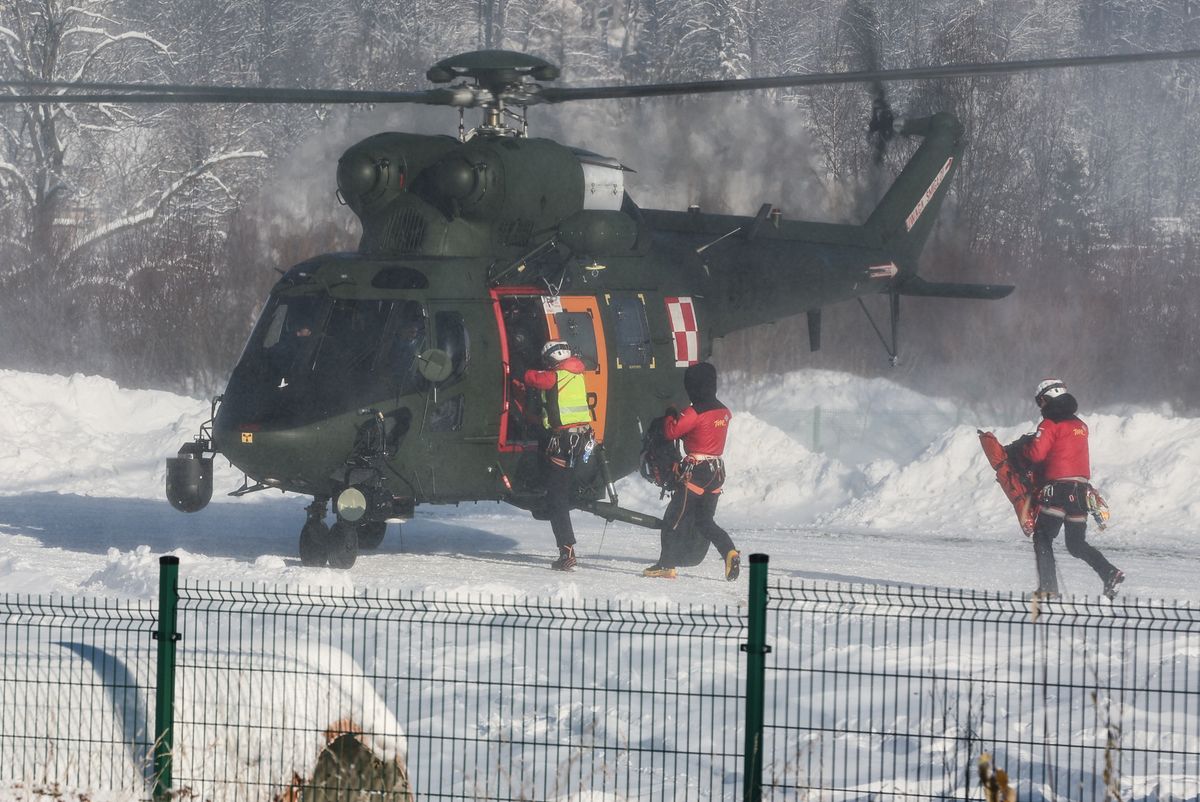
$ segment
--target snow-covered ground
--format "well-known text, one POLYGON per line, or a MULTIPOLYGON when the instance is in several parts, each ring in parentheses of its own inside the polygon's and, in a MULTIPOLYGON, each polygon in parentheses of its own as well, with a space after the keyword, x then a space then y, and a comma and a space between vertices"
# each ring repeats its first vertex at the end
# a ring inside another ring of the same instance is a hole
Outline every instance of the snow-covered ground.
MULTIPOLYGON (((669 581, 642 579, 639 570, 657 556, 657 533, 575 514, 582 566, 567 576, 547 569, 553 550, 549 525, 498 503, 424 508, 348 571, 304 568, 294 554, 306 498, 264 493, 237 500, 219 496, 200 514, 179 514, 163 500, 164 463, 208 415, 208 402, 164 393, 122 390, 104 378, 0 373, 0 592, 120 597, 146 617, 157 589, 159 555, 177 553, 185 579, 525 597, 738 606, 745 598, 745 582, 727 583, 715 557, 669 581)), ((979 449, 976 427, 993 429, 1006 441, 1033 427, 1034 420, 992 420, 945 399, 924 396, 884 380, 805 370, 769 380, 728 380, 721 396, 736 412, 727 459, 731 478, 718 515, 744 552, 767 552, 773 575, 828 582, 895 583, 1026 591, 1034 584, 1033 554, 979 449)), ((735 768, 705 756, 737 750, 704 743, 680 765, 656 751, 677 738, 670 695, 651 701, 650 729, 638 729, 647 709, 622 703, 620 692, 551 701, 536 683, 503 691, 504 705, 481 698, 471 684, 431 680, 439 671, 484 677, 524 676, 526 655, 550 654, 560 643, 513 646, 511 632, 483 628, 460 646, 453 637, 407 668, 366 648, 351 658, 302 620, 266 654, 237 652, 221 622, 209 633, 194 620, 187 647, 192 672, 177 691, 183 716, 177 777, 187 785, 231 778, 279 787, 313 772, 330 724, 349 720, 389 737, 369 746, 378 757, 400 760, 407 751, 418 787, 470 791, 472 778, 457 763, 471 746, 458 727, 511 754, 512 734, 532 725, 570 740, 577 717, 590 739, 637 730, 650 746, 637 772, 678 790, 677 798, 723 798, 740 782, 735 768), (262 747, 253 728, 291 733, 288 744, 262 747), (234 736, 226 721, 255 722, 244 740, 234 736), (194 673, 225 664, 269 671, 194 673), (397 684, 396 675, 421 679, 420 693, 397 684), (279 675, 285 685, 259 688, 254 682, 279 675)), ((55 776, 93 799, 137 798, 148 758, 152 668, 149 651, 119 661, 75 632, 68 644, 51 628, 22 630, 0 658, 21 666, 0 705, 25 724, 0 727, 1 734, 77 744, 66 765, 45 751, 11 748, 25 762, 7 772, 21 782, 0 788, 0 798, 23 798, 29 777, 55 776), (71 710, 93 710, 87 753, 72 739, 81 726, 59 699, 62 678, 93 694, 71 710), (101 699, 116 684, 127 696, 101 699), (133 789, 105 797, 104 788, 133 789), (98 670, 106 683, 87 681, 98 670)), ((1200 507, 1200 421, 1151 410, 1086 410, 1092 430, 1093 473, 1113 508, 1113 525, 1092 538, 1127 574, 1126 594, 1195 601, 1200 507)), ((724 687, 741 671, 737 649, 696 662, 685 644, 640 636, 611 644, 606 657, 578 648, 567 662, 587 668, 603 688, 627 688, 629 665, 655 665, 685 692, 724 687)), ((1105 731, 1085 720, 1087 686, 1077 685, 1051 702, 1005 691, 1005 713, 986 727, 1067 726, 1044 737, 1065 744, 1090 744, 1105 731)), ((901 740, 892 741, 890 788, 937 795, 941 776, 944 722, 927 710, 912 725, 925 745, 910 754, 901 740)), ((1125 799, 1195 799, 1195 772, 1163 764, 1123 766, 1125 799)), ((1076 798, 1037 786, 1042 759, 1069 768, 1056 782, 1064 788, 1089 777, 1066 752, 1022 752, 1023 736, 997 755, 1019 772, 1022 799, 1076 798)), ((1194 715, 1186 704, 1179 719, 1143 717, 1135 699, 1124 714, 1130 744, 1167 736, 1182 753, 1194 754, 1194 715)), ((861 740, 862 753, 847 754, 834 734, 826 749, 784 742, 783 749, 842 762, 824 767, 844 780, 873 765, 874 741, 861 740)), ((1071 677, 1096 669, 1076 635, 1052 642, 1067 658, 1022 652, 1021 660, 1071 665, 1071 677)), ((923 622, 919 650, 941 658, 952 674, 962 632, 951 626, 935 639, 923 622)), ((1084 564, 1060 554, 1065 591, 1095 596, 1101 585, 1084 564)), ((632 476, 618 483, 624 506, 661 511, 657 489, 632 476)), ((806 657, 813 661, 849 659, 862 645, 835 623, 834 643, 806 657)), ((836 717, 847 714, 839 695, 798 689, 797 698, 836 717)), ((1151 656, 1194 654, 1194 638, 1170 635, 1148 649, 1151 656)), ((558 780, 536 773, 549 764, 536 746, 520 755, 541 787, 558 780)), ((826 638, 774 633, 781 654, 826 638)), ((217 493, 237 487, 241 475, 218 462, 217 493)), ((769 772, 788 770, 794 755, 773 753, 769 772)), ((736 725, 701 733, 737 742, 736 725)), ((571 797, 581 799, 645 798, 637 792, 571 797)), ((792 716, 798 703, 785 694, 773 703, 792 716)), ((1003 649, 971 659, 1010 662, 1003 649)), ((990 742, 1013 738, 984 728, 990 742)), ((868 703, 857 715, 884 716, 868 703)))
MULTIPOLYGON (((744 583, 724 583, 716 558, 686 570, 676 582, 642 579, 639 570, 657 557, 657 534, 574 513, 582 566, 569 576, 547 570, 554 546, 549 525, 499 503, 420 508, 414 521, 392 528, 379 550, 362 554, 352 571, 304 568, 295 553, 306 498, 267 492, 236 500, 221 495, 238 486, 242 476, 218 459, 215 503, 193 516, 177 513, 163 499, 164 460, 193 435, 210 410, 207 402, 160 392, 123 390, 107 379, 77 375, 65 378, 0 370, 0 591, 150 597, 156 592, 158 555, 177 553, 186 578, 573 598, 607 598, 736 604, 744 598, 744 583)), ((720 394, 736 413, 727 458, 730 479, 717 516, 744 553, 768 552, 774 574, 817 580, 913 584, 1026 591, 1034 585, 1033 554, 979 449, 975 428, 994 429, 1004 441, 1033 428, 1037 417, 1031 402, 1026 421, 986 419, 948 399, 924 396, 889 381, 821 371, 801 371, 767 380, 727 379, 720 394)), ((1091 411, 1083 398, 1081 414, 1092 427, 1093 477, 1113 508, 1112 527, 1089 536, 1127 575, 1126 594, 1200 601, 1196 572, 1200 547, 1200 421, 1159 410, 1091 411)), ((1084 564, 1067 556, 1060 543, 1060 568, 1066 593, 1096 595, 1101 584, 1084 564)), ((634 475, 617 484, 623 506, 661 513, 657 490, 634 475)))

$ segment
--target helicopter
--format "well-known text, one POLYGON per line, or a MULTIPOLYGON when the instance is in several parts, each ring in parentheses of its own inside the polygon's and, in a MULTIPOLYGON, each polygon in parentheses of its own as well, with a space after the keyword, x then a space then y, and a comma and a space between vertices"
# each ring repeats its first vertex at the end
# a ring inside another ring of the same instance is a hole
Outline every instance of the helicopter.
POLYGON ((612 520, 658 529, 659 518, 620 506, 614 482, 638 469, 643 429, 681 394, 683 370, 709 356, 716 338, 804 312, 812 351, 821 348, 821 308, 870 296, 886 296, 891 341, 867 314, 893 362, 897 359, 901 297, 996 300, 1011 294, 1013 286, 929 281, 918 276, 919 259, 967 144, 959 121, 946 111, 897 122, 886 104, 875 103, 871 134, 919 139, 919 146, 862 225, 791 221, 769 202, 749 216, 640 208, 624 186, 628 168, 616 158, 529 135, 528 109, 539 104, 1009 73, 1040 69, 1197 57, 1200 50, 630 86, 550 87, 560 69, 535 55, 488 49, 443 59, 426 72, 435 89, 405 92, 238 88, 137 84, 0 82, 30 93, 0 98, 46 102, 414 103, 459 108, 458 136, 378 132, 346 149, 337 165, 337 198, 356 214, 363 230, 357 252, 318 255, 281 272, 221 395, 213 399, 210 420, 167 463, 165 496, 181 512, 198 512, 212 500, 214 456, 221 455, 247 476, 233 497, 273 488, 311 497, 297 550, 303 564, 350 568, 361 550, 379 547, 389 522, 409 520, 418 505, 500 500, 537 514, 543 494, 539 400, 519 383, 549 340, 565 340, 583 361, 597 457, 575 468, 572 507, 612 520), (470 107, 482 111, 481 123, 467 131, 462 114, 470 107))

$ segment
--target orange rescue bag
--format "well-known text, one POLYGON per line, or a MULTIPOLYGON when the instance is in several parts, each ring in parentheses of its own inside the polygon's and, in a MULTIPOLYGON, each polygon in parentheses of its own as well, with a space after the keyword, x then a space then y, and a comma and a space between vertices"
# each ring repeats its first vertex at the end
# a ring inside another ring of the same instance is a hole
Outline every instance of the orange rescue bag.
POLYGON ((1032 536, 1039 508, 1035 479, 1031 471, 1018 469, 1009 459, 1004 447, 993 433, 977 430, 982 448, 991 466, 996 472, 996 479, 1013 506, 1023 533, 1027 536, 1032 536))

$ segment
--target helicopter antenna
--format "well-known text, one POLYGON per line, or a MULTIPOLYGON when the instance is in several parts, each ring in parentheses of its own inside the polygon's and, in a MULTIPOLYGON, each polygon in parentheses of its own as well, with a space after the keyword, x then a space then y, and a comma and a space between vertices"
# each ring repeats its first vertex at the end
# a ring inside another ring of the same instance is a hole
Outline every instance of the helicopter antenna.
POLYGON ((557 285, 551 283, 549 279, 542 275, 541 279, 551 296, 557 297, 561 294, 561 290, 566 278, 567 271, 565 265, 558 279, 557 285))

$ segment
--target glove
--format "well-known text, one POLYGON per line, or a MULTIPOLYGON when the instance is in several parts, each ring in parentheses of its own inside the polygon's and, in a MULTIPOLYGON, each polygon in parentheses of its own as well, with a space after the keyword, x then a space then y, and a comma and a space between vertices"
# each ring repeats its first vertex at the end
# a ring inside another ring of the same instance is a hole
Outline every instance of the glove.
POLYGON ((1026 434, 1004 447, 1007 458, 1011 461, 1016 462, 1024 462, 1024 452, 1027 445, 1033 441, 1034 435, 1030 434, 1026 434))
POLYGON ((675 419, 679 418, 681 414, 677 407, 670 405, 665 411, 665 415, 669 416, 675 419))
POLYGON ((1004 447, 1006 451, 1017 449, 1023 450, 1034 439, 1034 435, 1030 434, 1025 434, 1018 438, 1010 444, 1004 447))

